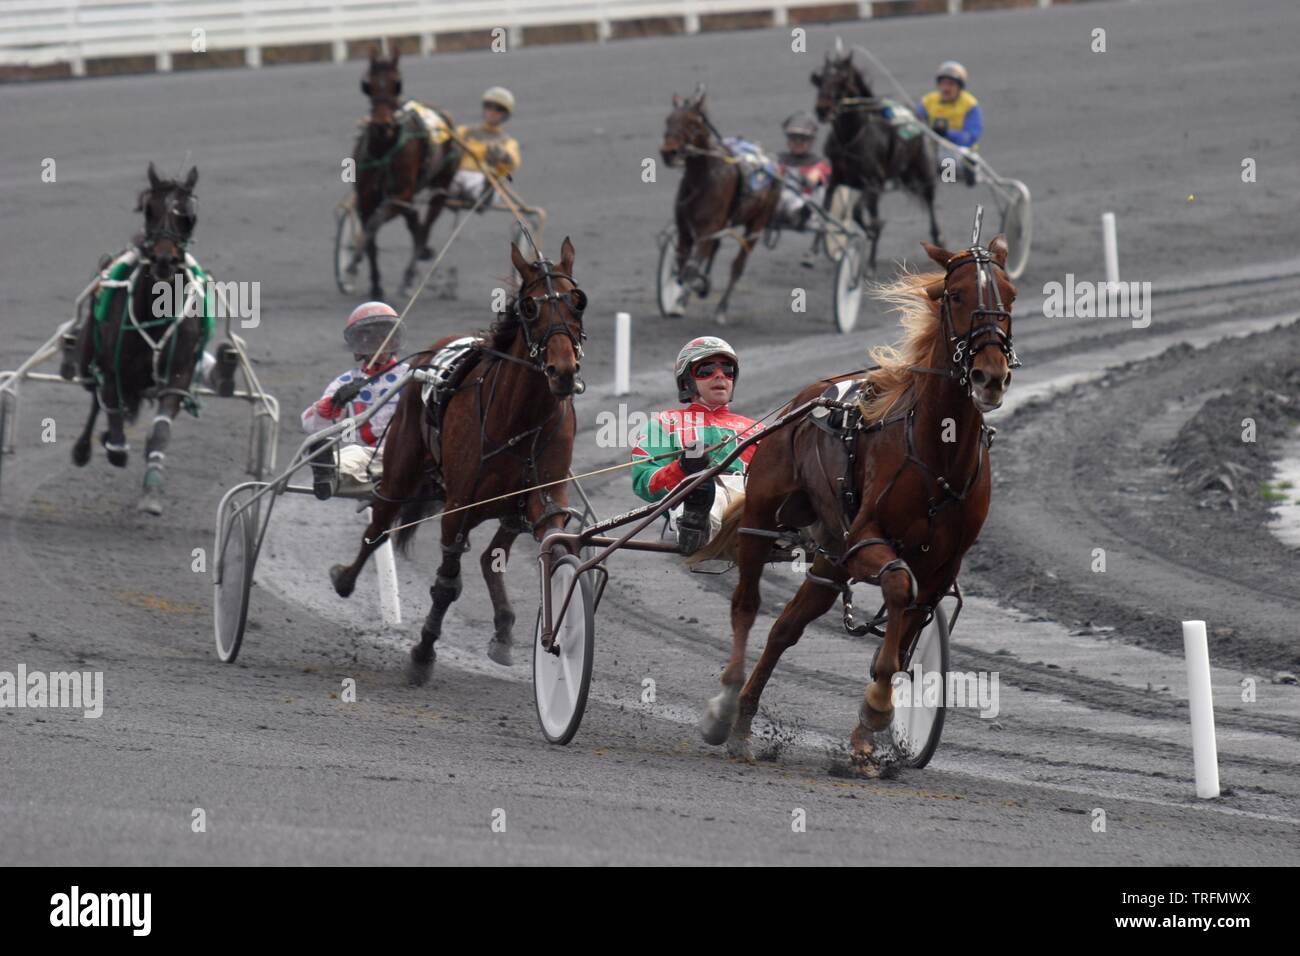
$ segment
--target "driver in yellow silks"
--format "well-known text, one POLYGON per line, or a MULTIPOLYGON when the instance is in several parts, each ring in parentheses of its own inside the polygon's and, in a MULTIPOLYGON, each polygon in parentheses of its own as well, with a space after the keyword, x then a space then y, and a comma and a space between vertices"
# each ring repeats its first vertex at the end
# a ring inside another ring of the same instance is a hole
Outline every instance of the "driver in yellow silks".
POLYGON ((460 167, 451 184, 451 194, 475 202, 491 184, 484 172, 485 168, 499 179, 504 179, 516 172, 521 164, 520 144, 503 129, 504 124, 514 112, 515 102, 513 94, 503 87, 491 87, 482 96, 483 122, 476 126, 459 126, 456 134, 464 145, 465 151, 460 167))
MULTIPOLYGON (((962 64, 950 60, 941 64, 936 73, 936 89, 926 94, 916 109, 917 118, 951 143, 972 150, 977 149, 983 126, 981 109, 976 98, 967 90, 968 72, 962 64)), ((967 186, 975 186, 975 165, 962 157, 960 165, 967 186)))

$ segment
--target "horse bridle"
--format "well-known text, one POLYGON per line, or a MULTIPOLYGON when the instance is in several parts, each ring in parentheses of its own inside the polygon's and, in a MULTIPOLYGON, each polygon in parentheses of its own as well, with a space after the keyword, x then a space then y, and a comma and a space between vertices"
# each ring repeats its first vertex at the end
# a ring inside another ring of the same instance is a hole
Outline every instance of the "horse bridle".
POLYGON ((543 274, 539 277, 530 279, 522 286, 513 306, 522 320, 521 324, 525 341, 535 368, 541 371, 541 366, 537 359, 551 337, 563 333, 570 339, 579 363, 583 356, 582 342, 587 338, 582 324, 584 311, 587 305, 587 296, 577 285, 571 274, 555 271, 553 262, 543 257, 534 262, 534 268, 543 274), (531 325, 541 317, 543 307, 548 303, 563 304, 577 321, 579 331, 575 334, 567 322, 554 321, 535 338, 530 331, 531 325), (574 289, 558 294, 553 285, 553 278, 562 278, 574 284, 574 289), (545 283, 546 294, 537 296, 527 296, 523 293, 528 287, 540 281, 545 283))
POLYGON ((1005 355, 1010 369, 1020 368, 1022 364, 1016 355, 1010 330, 1012 316, 1002 299, 993 268, 1002 268, 989 251, 978 243, 983 207, 978 206, 971 247, 950 258, 947 263, 941 305, 941 318, 944 334, 953 349, 951 356, 952 368, 936 369, 913 365, 910 370, 956 378, 959 384, 972 388, 971 374, 976 356, 986 347, 995 346, 1005 355), (977 268, 977 304, 970 314, 970 326, 964 336, 956 334, 948 285, 953 273, 969 263, 977 268), (1005 321, 1009 328, 1004 332, 998 325, 998 321, 1005 321))
MULTIPOLYGON (((173 220, 181 217, 178 212, 166 203, 166 197, 173 193, 181 193, 191 205, 194 201, 192 194, 180 185, 173 185, 164 195, 164 209, 161 223, 151 227, 148 223, 148 207, 143 194, 140 199, 139 208, 146 213, 146 229, 140 246, 143 252, 147 246, 151 250, 160 240, 172 240, 183 254, 191 237, 196 216, 191 217, 191 225, 187 232, 173 226, 173 220)), ((151 194, 154 190, 150 190, 145 195, 151 194)))

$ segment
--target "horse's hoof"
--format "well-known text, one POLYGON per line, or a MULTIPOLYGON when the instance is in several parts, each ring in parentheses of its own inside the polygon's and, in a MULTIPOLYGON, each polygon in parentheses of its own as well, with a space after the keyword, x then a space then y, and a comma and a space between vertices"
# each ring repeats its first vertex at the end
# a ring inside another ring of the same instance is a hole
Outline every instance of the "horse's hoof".
POLYGON ((119 468, 126 468, 129 458, 127 451, 121 451, 107 450, 106 455, 107 459, 112 466, 119 468))
POLYGON ((717 325, 724 326, 728 324, 727 319, 727 313, 719 310, 715 315, 715 322, 717 325))
POLYGON ((412 646, 407 666, 407 677, 412 686, 422 686, 427 683, 432 675, 436 658, 436 652, 431 647, 426 656, 420 652, 420 644, 412 646))
POLYGON ((487 652, 490 659, 496 663, 507 667, 512 666, 513 662, 512 646, 511 642, 499 640, 495 637, 489 642, 487 652))
POLYGON ((370 299, 377 301, 383 301, 384 297, 384 293, 382 287, 378 286, 372 286, 370 292, 370 299))
POLYGON ((428 261, 434 259, 434 251, 429 246, 425 246, 419 250, 418 259, 422 261, 428 261))
POLYGON ((354 590, 355 580, 348 576, 346 566, 340 564, 332 566, 329 572, 331 581, 336 592, 340 597, 348 598, 354 590))
POLYGON ((726 748, 728 756, 743 762, 752 764, 756 762, 749 735, 741 737, 733 733, 728 738, 726 742, 726 748))
POLYGON ((728 685, 717 695, 709 700, 705 713, 699 723, 699 730, 706 743, 716 746, 726 742, 736 721, 738 711, 739 685, 728 685))
POLYGON ((91 455, 91 446, 89 440, 83 440, 79 439, 73 447, 71 458, 75 466, 80 467, 84 466, 89 462, 91 455))
POLYGON ((163 503, 160 495, 155 492, 151 492, 142 496, 137 505, 137 511, 155 516, 160 516, 163 512, 163 503))

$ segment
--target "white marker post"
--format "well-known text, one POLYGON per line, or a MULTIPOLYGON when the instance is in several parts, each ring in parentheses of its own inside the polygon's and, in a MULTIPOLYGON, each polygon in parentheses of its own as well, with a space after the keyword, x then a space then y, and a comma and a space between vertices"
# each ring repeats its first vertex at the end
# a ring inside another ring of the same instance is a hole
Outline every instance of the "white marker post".
POLYGON ((630 391, 631 329, 631 318, 629 313, 620 312, 616 314, 615 345, 615 383, 614 392, 616 396, 627 395, 630 391))
POLYGON ((1188 681, 1189 706, 1191 721, 1196 791, 1199 798, 1206 799, 1217 798, 1220 794, 1212 698, 1211 674, 1205 621, 1182 621, 1188 681))
MULTIPOLYGON (((395 626, 402 624, 397 575, 391 537, 386 537, 374 553, 379 588, 381 615, 386 625, 395 626)), ((368 524, 371 512, 368 508, 364 513, 368 524)))
POLYGON ((1116 218, 1114 212, 1107 212, 1102 214, 1103 239, 1106 275, 1107 283, 1118 283, 1119 279, 1116 218))

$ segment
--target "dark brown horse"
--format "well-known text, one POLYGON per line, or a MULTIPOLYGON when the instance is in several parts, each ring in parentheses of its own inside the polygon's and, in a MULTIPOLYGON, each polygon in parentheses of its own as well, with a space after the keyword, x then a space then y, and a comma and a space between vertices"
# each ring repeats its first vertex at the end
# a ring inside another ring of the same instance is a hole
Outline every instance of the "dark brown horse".
MULTIPOLYGON (((370 299, 383 300, 376 240, 379 229, 394 216, 402 216, 412 236, 413 250, 401 282, 400 297, 407 296, 416 277, 417 261, 433 259, 434 253, 428 240, 435 221, 446 203, 449 186, 460 163, 461 149, 451 138, 435 144, 422 119, 411 110, 401 110, 402 77, 398 68, 400 50, 389 61, 372 52, 368 73, 361 83, 362 92, 370 98, 371 112, 354 146, 357 212, 364 229, 364 249, 369 262, 371 282, 370 299), (423 221, 415 202, 417 194, 428 188, 431 192, 423 221)), ((349 274, 355 273, 358 262, 351 263, 349 274)), ((443 117, 448 127, 451 119, 443 117)))
MULTIPOLYGON (((460 384, 441 413, 441 426, 434 435, 419 386, 406 388, 385 438, 383 476, 359 554, 351 566, 335 566, 330 572, 336 591, 345 598, 352 592, 358 573, 383 536, 400 519, 402 524, 504 495, 503 500, 446 514, 440 519, 443 558, 431 590, 432 604, 418 643, 411 649, 411 676, 422 683, 431 671, 444 615, 461 590, 460 564, 472 528, 495 517, 501 523, 479 561, 494 607, 494 634, 487 651, 497 663, 510 664, 514 614, 504 585, 503 566, 516 535, 530 529, 539 542, 548 531, 562 527, 568 515, 566 485, 524 492, 537 486, 562 480, 569 473, 576 426, 571 396, 583 388, 578 378, 583 338, 582 316, 587 300, 573 279, 574 247, 566 237, 558 266, 545 259, 530 264, 512 244, 511 258, 519 279, 518 291, 501 319, 484 335, 460 384)), ((412 364, 427 365, 450 338, 435 343, 412 364)), ((419 525, 410 525, 396 532, 399 548, 408 544, 419 525)))
POLYGON ((775 179, 753 192, 746 187, 744 168, 723 144, 705 113, 705 92, 700 86, 688 100, 673 95, 673 110, 668 117, 660 153, 668 166, 684 163, 685 171, 676 194, 674 212, 677 234, 677 268, 680 283, 703 298, 709 294, 711 268, 722 237, 729 233, 739 241, 739 250, 732 263, 729 282, 714 313, 718 323, 725 323, 729 298, 744 269, 748 255, 777 209, 782 188, 775 179))
POLYGON ((111 465, 121 468, 129 462, 124 423, 135 420, 143 398, 156 400, 157 410, 146 446, 146 468, 139 510, 161 515, 164 463, 172 422, 183 405, 192 402, 190 386, 206 333, 203 313, 207 290, 185 281, 186 247, 198 219, 193 192, 199 173, 192 167, 183 182, 160 179, 152 163, 148 167, 149 188, 139 194, 136 210, 144 213, 145 229, 133 248, 117 260, 110 278, 102 281, 90 301, 89 313, 79 331, 77 373, 93 393, 89 417, 72 450, 72 461, 82 467, 90 460, 93 430, 101 407, 107 415, 108 427, 100 439, 111 465), (179 276, 191 308, 174 299, 179 276))
MULTIPOLYGON (((1011 305, 1017 292, 1003 271, 1008 246, 1000 235, 985 249, 976 247, 956 253, 924 243, 927 254, 946 271, 904 277, 883 289, 883 298, 901 311, 906 336, 901 348, 875 348, 871 356, 880 366, 867 374, 865 391, 847 437, 826 431, 808 417, 761 442, 750 464, 745 497, 730 508, 717 538, 691 560, 733 555, 740 571, 732 602, 733 651, 721 678, 723 692, 710 700, 700 729, 708 743, 730 742, 744 756, 760 696, 781 654, 796 643, 807 625, 826 612, 853 580, 880 585, 888 615, 884 638, 850 743, 855 761, 867 766, 890 754, 873 735, 887 732, 894 716, 890 681, 938 602, 949 590, 989 511, 991 485, 985 412, 1000 406, 1016 363, 1011 343, 1011 305), (773 541, 762 532, 801 528, 818 546, 807 578, 775 622, 762 655, 745 684, 745 649, 759 606, 759 580, 773 541), (848 477, 846 496, 838 477, 848 477)), ((828 388, 825 381, 802 389, 788 408, 809 401, 828 388)))
POLYGON ((818 90, 815 107, 818 119, 831 122, 824 151, 833 168, 825 192, 825 206, 829 212, 836 188, 842 185, 861 191, 861 200, 854 205, 853 216, 871 240, 868 268, 875 272, 877 248, 884 221, 879 218, 879 198, 889 182, 897 182, 927 206, 932 243, 943 244, 934 209, 937 182, 935 153, 928 139, 921 134, 905 139, 884 114, 885 103, 874 95, 864 76, 853 63, 851 54, 839 58, 827 55, 822 69, 813 73, 810 80, 818 90), (870 219, 863 220, 863 204, 870 219))

